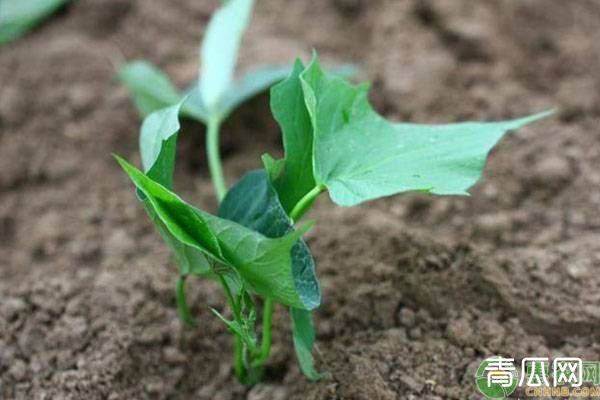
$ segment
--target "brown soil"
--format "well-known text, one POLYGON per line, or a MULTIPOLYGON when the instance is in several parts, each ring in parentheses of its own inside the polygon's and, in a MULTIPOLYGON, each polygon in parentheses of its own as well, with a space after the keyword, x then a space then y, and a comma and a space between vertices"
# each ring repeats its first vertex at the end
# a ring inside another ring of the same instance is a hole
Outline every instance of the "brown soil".
MULTIPOLYGON (((113 151, 137 162, 138 117, 124 89, 114 79, 115 67, 126 59, 145 58, 161 66, 182 86, 196 75, 198 39, 217 1, 96 0, 76 2, 26 37, 0 50, 0 398, 5 399, 352 399, 478 399, 472 374, 485 356, 575 356, 600 361, 600 273, 600 28, 599 1, 527 0, 508 2, 477 0, 399 1, 395 0, 259 1, 242 57, 242 67, 265 62, 289 62, 295 54, 307 56, 314 46, 328 62, 351 61, 360 64, 373 84, 372 97, 378 109, 392 119, 426 122, 509 118, 557 106, 557 116, 508 136, 493 154, 483 177, 468 199, 407 195, 374 202, 355 209, 340 209, 321 198, 313 215, 321 221, 307 239, 317 260, 324 296, 323 305, 317 312, 319 366, 329 377, 315 384, 305 381, 298 370, 289 338, 288 318, 282 308, 276 313, 273 355, 266 382, 248 390, 236 383, 231 374, 231 342, 221 323, 212 317, 206 306, 223 307, 224 300, 218 286, 196 280, 189 286, 193 310, 201 322, 197 329, 183 328, 174 306, 175 265, 135 199, 130 183, 109 155, 113 151)), ((260 153, 280 151, 278 130, 269 113, 265 95, 242 107, 225 126, 222 141, 229 180, 258 165, 260 153)), ((215 208, 203 154, 202 126, 185 123, 176 186, 186 197, 207 209, 215 208)))

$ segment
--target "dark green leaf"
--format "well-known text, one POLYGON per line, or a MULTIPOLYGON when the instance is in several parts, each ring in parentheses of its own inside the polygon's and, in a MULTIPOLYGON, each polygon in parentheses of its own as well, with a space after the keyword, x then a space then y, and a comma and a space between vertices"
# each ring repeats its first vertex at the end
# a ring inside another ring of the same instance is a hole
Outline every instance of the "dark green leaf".
POLYGON ((15 39, 34 27, 34 26, 57 10, 60 7, 70 1, 68 0, 4 0, 0 2, 0 45, 15 39))
POLYGON ((184 244, 202 252, 216 262, 235 269, 248 290, 283 304, 300 308, 308 308, 297 292, 292 272, 292 264, 291 249, 301 236, 311 226, 306 226, 281 238, 272 239, 232 221, 219 218, 194 208, 186 203, 173 193, 148 177, 124 160, 116 156, 117 160, 136 186, 146 197, 149 204, 173 237, 184 244))
POLYGON ((293 308, 290 308, 290 314, 292 321, 293 342, 300 367, 306 377, 312 380, 317 380, 321 378, 321 374, 317 372, 314 366, 314 361, 312 355, 312 351, 315 340, 315 332, 310 311, 293 308))
POLYGON ((254 0, 230 0, 214 13, 208 25, 201 49, 201 75, 202 83, 200 90, 203 102, 211 114, 219 112, 219 105, 226 90, 230 87, 233 77, 240 43, 244 32, 249 22, 254 0))
POLYGON ((389 122, 375 112, 368 103, 366 85, 352 86, 343 79, 323 72, 316 57, 300 76, 307 109, 310 115, 314 134, 313 167, 315 181, 327 187, 334 202, 343 206, 352 206, 368 200, 407 191, 423 191, 435 194, 466 195, 468 190, 479 178, 489 151, 506 132, 548 116, 547 112, 509 121, 489 123, 470 122, 444 125, 399 124, 389 122))
MULTIPOLYGON (((219 216, 236 222, 257 231, 270 238, 279 238, 293 231, 292 222, 281 205, 277 194, 264 170, 249 172, 241 178, 230 190, 222 202, 219 209, 219 216)), ((291 249, 292 259, 292 272, 296 290, 301 298, 305 308, 312 309, 320 305, 320 289, 315 274, 315 263, 305 242, 300 238, 291 249)))

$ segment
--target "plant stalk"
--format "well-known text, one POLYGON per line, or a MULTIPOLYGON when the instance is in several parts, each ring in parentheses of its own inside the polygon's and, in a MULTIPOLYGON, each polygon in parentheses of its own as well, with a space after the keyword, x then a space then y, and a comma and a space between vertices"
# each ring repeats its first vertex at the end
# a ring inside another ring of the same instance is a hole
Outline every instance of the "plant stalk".
POLYGON ((195 326, 195 321, 187 304, 186 300, 185 283, 186 277, 182 275, 178 279, 176 283, 176 302, 177 306, 180 316, 185 323, 189 326, 195 326))
POLYGON ((294 223, 301 219, 304 214, 309 210, 317 196, 321 193, 326 189, 324 185, 317 185, 301 198, 298 202, 293 208, 289 215, 291 219, 294 223))
POLYGON ((261 350, 253 362, 253 366, 257 367, 261 367, 268 358, 270 354, 271 344, 271 332, 273 309, 273 301, 269 298, 265 298, 263 308, 262 325, 263 329, 262 334, 261 350))
POLYGON ((219 133, 221 122, 220 116, 213 116, 209 119, 208 124, 206 138, 207 156, 209 169, 216 194, 219 204, 227 192, 227 189, 224 177, 220 155, 219 144, 219 133))

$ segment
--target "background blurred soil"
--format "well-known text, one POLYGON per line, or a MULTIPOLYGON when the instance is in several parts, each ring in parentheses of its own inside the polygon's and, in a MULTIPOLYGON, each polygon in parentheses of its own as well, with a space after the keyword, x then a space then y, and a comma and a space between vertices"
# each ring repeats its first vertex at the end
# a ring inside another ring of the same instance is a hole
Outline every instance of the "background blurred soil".
MULTIPOLYGON (((296 365, 283 308, 276 313, 273 355, 266 382, 248 390, 231 378, 231 339, 207 308, 225 305, 220 289, 208 282, 191 281, 190 299, 200 323, 197 329, 183 328, 174 306, 175 266, 134 197, 131 185, 109 155, 113 151, 139 163, 137 140, 139 118, 125 90, 114 80, 115 68, 127 59, 144 58, 161 66, 181 87, 196 77, 198 43, 216 1, 89 0, 76 2, 31 34, 0 50, 0 399, 241 399, 476 399, 473 372, 485 356, 575 356, 600 361, 600 74, 600 2, 593 0, 440 0, 436 1, 360 0, 300 1, 260 0, 242 54, 241 68, 268 62, 289 63, 296 54, 307 58, 315 47, 327 62, 353 61, 364 69, 364 78, 374 81, 372 97, 377 109, 391 119, 426 123, 511 118, 556 106, 557 116, 509 135, 493 153, 483 178, 468 198, 430 197, 412 194, 373 202, 356 209, 336 209, 324 195, 312 215, 321 221, 307 238, 318 263, 324 301, 317 313, 319 366, 329 377, 315 384, 304 381, 296 365)), ((281 153, 279 135, 264 94, 243 107, 225 124, 222 139, 227 173, 231 182, 249 168, 258 167, 260 153, 281 153)), ((181 136, 176 189, 208 211, 215 208, 203 153, 203 126, 188 121, 181 136)))

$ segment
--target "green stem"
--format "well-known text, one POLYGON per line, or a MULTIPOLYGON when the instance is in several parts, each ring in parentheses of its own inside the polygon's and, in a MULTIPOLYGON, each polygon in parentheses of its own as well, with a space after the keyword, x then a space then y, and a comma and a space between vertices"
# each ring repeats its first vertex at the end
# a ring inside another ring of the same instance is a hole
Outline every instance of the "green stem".
POLYGON ((244 346, 241 338, 237 335, 235 335, 234 342, 234 372, 238 380, 243 383, 246 382, 247 374, 246 369, 244 363, 244 355, 243 357, 244 346))
POLYGON ((239 307, 232 294, 228 284, 222 275, 219 275, 219 279, 224 289, 228 303, 232 310, 236 321, 241 322, 241 313, 239 307))
POLYGON ((311 189, 304 197, 303 196, 293 208, 289 215, 293 222, 297 221, 309 210, 317 196, 326 189, 324 185, 318 185, 311 189))
POLYGON ((263 313, 263 317, 262 325, 263 327, 261 349, 260 352, 256 357, 253 362, 253 366, 258 367, 262 366, 268 358, 270 354, 271 344, 271 332, 273 309, 273 303, 272 299, 268 298, 264 300, 263 313))
POLYGON ((181 318, 187 325, 191 326, 195 326, 195 321, 187 304, 186 297, 185 287, 185 283, 186 277, 180 275, 176 283, 176 302, 179 313, 181 318))
POLYGON ((227 189, 223 173, 222 165, 219 148, 219 131, 221 123, 220 117, 214 116, 209 119, 206 138, 207 155, 210 173, 219 203, 223 199, 227 191, 227 189))
MULTIPOLYGON (((244 363, 244 345, 241 338, 236 334, 234 337, 234 372, 237 378, 241 383, 246 382, 247 372, 244 363)), ((241 314, 238 303, 236 302, 226 281, 222 275, 219 275, 219 279, 224 289, 228 303, 233 312, 235 320, 239 323, 241 323, 241 314)))

